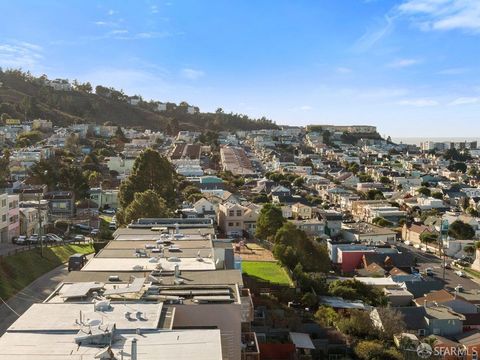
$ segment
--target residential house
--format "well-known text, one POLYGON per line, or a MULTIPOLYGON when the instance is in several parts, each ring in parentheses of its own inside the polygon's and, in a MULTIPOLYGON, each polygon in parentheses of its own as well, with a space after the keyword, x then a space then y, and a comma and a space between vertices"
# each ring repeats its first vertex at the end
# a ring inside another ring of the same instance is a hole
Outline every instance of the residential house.
POLYGON ((312 207, 303 204, 299 202, 292 205, 292 213, 295 218, 300 219, 311 219, 312 217, 312 207))
POLYGON ((19 204, 19 195, 8 195, 8 240, 11 241, 20 235, 20 225, 19 204))
POLYGON ((44 199, 48 201, 49 213, 52 219, 61 219, 70 218, 75 215, 75 196, 73 192, 69 191, 53 191, 45 194, 44 199))

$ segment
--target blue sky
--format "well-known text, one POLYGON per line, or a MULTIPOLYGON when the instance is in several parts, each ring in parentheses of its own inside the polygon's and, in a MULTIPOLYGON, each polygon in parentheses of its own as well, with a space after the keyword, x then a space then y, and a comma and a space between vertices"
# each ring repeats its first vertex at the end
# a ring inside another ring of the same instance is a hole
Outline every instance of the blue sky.
POLYGON ((480 136, 480 0, 263 0, 65 1, 58 0, 26 1, 0 0, 3 15, 0 30, 0 67, 18 67, 51 77, 62 77, 120 88, 131 94, 141 94, 144 98, 177 102, 185 100, 209 112, 219 107, 257 117, 265 116, 281 124, 300 125, 315 123, 378 125, 381 133, 395 136, 480 136))

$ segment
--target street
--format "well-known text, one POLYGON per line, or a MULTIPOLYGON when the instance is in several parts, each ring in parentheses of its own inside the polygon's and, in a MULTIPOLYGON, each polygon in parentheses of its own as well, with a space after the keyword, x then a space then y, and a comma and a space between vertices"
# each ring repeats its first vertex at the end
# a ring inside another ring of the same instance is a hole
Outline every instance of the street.
MULTIPOLYGON (((416 249, 412 246, 408 246, 401 243, 396 245, 399 251, 413 254, 418 262, 418 269, 423 276, 425 269, 430 268, 433 270, 433 276, 424 276, 425 279, 431 278, 432 279, 443 280, 443 270, 442 266, 443 260, 432 254, 425 253, 418 249, 416 249)), ((448 290, 453 291, 455 287, 459 285, 463 286, 465 290, 479 289, 479 280, 474 281, 469 277, 460 277, 454 272, 458 270, 454 267, 451 269, 445 269, 445 288, 448 290)), ((446 263, 451 263, 452 259, 446 257, 446 263)))

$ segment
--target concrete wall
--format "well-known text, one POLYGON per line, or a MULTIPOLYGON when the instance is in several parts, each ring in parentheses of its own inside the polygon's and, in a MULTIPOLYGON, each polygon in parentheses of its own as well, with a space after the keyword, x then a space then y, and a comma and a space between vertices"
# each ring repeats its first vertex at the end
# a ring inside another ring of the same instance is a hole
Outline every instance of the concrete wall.
MULTIPOLYGON (((198 327, 206 327, 213 326, 221 330, 221 335, 223 358, 225 360, 241 360, 241 304, 216 304, 212 305, 205 304, 201 305, 174 305, 175 309, 175 314, 173 328, 198 327)), ((192 354, 192 359, 196 357, 192 354)))

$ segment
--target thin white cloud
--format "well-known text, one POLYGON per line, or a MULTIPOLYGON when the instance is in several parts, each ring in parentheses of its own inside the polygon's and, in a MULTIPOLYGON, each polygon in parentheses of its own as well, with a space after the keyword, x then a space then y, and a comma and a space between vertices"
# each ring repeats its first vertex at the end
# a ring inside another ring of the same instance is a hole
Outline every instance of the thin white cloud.
POLYGON ((357 52, 364 52, 370 49, 374 46, 384 38, 391 33, 394 28, 394 22, 395 18, 388 13, 377 26, 373 28, 367 30, 356 42, 353 47, 353 50, 357 52))
POLYGON ((118 13, 118 12, 112 9, 108 10, 107 14, 110 16, 112 16, 118 13))
POLYGON ((421 61, 417 59, 412 59, 406 58, 404 59, 399 59, 387 64, 387 67, 394 68, 403 68, 408 67, 419 64, 421 61))
POLYGON ((150 8, 150 12, 153 14, 155 14, 159 12, 158 6, 156 5, 152 5, 150 8))
POLYGON ((443 75, 458 75, 466 73, 470 70, 466 68, 448 68, 439 71, 438 74, 443 75))
POLYGON ((457 106, 458 105, 467 105, 476 104, 480 103, 480 97, 460 97, 456 99, 449 103, 449 105, 457 106))
POLYGON ((480 33, 480 1, 476 0, 407 0, 398 6, 398 10, 400 14, 408 16, 423 30, 427 31, 438 30, 461 30, 472 33, 480 33))
POLYGON ((408 99, 402 100, 397 102, 397 104, 406 106, 423 107, 428 107, 435 106, 439 105, 439 102, 435 100, 431 99, 423 98, 420 98, 416 99, 408 99))
POLYGON ((181 76, 187 79, 192 80, 196 80, 204 76, 205 74, 205 72, 201 70, 189 68, 185 68, 181 70, 181 76))
POLYGON ((353 70, 351 68, 345 67, 337 67, 336 70, 337 73, 346 74, 351 73, 353 70))
POLYGON ((299 109, 303 111, 309 111, 313 109, 312 106, 308 105, 303 105, 302 107, 301 105, 299 109))
POLYGON ((19 68, 24 68, 31 71, 39 62, 43 57, 43 48, 40 46, 32 43, 20 41, 13 41, 6 43, 0 43, 0 67, 19 68))

